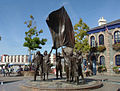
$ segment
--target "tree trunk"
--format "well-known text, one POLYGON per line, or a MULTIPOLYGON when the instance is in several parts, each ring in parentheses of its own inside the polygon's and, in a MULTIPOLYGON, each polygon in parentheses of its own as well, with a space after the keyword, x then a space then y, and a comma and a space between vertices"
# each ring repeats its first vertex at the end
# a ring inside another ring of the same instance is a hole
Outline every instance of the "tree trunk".
POLYGON ((31 63, 31 49, 29 49, 29 58, 28 62, 31 63))

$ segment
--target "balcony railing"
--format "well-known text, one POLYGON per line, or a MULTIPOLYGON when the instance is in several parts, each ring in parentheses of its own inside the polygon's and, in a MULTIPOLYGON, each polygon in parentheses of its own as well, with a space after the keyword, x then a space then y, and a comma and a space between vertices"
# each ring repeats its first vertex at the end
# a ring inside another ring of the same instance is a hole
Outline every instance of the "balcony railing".
POLYGON ((117 43, 112 45, 113 49, 117 51, 118 50, 120 50, 120 43, 117 43))

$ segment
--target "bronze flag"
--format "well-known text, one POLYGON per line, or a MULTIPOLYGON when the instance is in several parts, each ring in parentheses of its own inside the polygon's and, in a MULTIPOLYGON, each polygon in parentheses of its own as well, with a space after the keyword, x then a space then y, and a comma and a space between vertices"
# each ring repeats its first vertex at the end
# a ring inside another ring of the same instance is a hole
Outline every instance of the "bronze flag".
POLYGON ((47 23, 51 33, 53 42, 53 47, 56 49, 62 46, 72 47, 73 49, 75 42, 74 33, 72 24, 70 19, 64 7, 61 7, 61 8, 57 10, 50 13, 46 20, 47 23))

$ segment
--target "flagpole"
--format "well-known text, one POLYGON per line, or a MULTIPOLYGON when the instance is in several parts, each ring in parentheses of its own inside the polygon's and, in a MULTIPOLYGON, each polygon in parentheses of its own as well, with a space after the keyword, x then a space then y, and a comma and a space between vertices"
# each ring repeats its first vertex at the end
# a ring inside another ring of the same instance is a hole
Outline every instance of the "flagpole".
POLYGON ((56 49, 56 58, 57 56, 57 47, 56 49))
MULTIPOLYGON (((56 63, 57 61, 57 47, 56 49, 56 63)), ((57 75, 58 75, 56 71, 56 78, 58 78, 57 75)), ((57 69, 56 70, 57 72, 57 69)))

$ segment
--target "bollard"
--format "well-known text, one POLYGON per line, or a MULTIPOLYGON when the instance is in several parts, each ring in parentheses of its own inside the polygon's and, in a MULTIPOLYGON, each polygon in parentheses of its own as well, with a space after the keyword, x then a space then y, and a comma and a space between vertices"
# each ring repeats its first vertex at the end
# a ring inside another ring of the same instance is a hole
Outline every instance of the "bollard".
POLYGON ((3 81, 2 80, 1 85, 3 85, 3 81))

